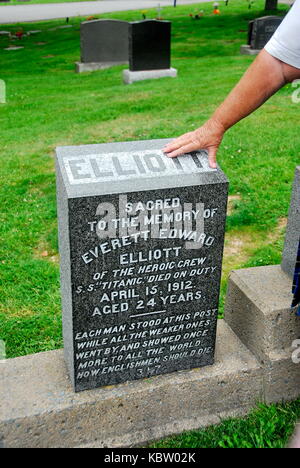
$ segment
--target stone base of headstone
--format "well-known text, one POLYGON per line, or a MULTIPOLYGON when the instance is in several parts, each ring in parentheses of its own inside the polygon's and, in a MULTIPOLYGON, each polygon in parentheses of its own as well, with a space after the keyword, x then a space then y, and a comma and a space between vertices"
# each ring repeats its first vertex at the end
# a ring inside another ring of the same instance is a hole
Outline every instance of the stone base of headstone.
POLYGON ((12 46, 14 47, 10 47, 3 49, 9 51, 13 51, 17 50, 24 49, 24 46, 12 46))
POLYGON ((300 394, 300 365, 293 362, 292 356, 295 351, 293 344, 300 336, 300 320, 290 308, 292 300, 291 288, 292 288, 291 280, 279 266, 268 266, 236 270, 231 273, 228 288, 225 311, 225 320, 242 342, 249 349, 262 365, 264 369, 264 397, 267 402, 279 402, 283 400, 297 398, 300 394))
POLYGON ((67 371, 62 350, 52 351, 6 360, 0 367, 1 381, 6 383, 0 388, 0 396, 3 409, 0 416, 0 446, 9 448, 86 447, 132 447, 173 434, 218 423, 224 418, 235 417, 247 414, 255 404, 263 399, 263 370, 253 355, 241 342, 224 321, 220 320, 218 326, 215 365, 156 376, 150 379, 143 379, 74 394, 67 371))
POLYGON ((140 81, 151 79, 156 79, 166 77, 177 77, 177 70, 173 68, 168 69, 148 70, 141 71, 137 71, 123 70, 123 82, 126 84, 131 84, 135 82, 140 81))
POLYGON ((75 69, 76 73, 90 72, 109 68, 119 65, 124 65, 128 64, 128 60, 127 62, 121 61, 123 62, 92 62, 88 63, 78 62, 75 63, 75 69))
POLYGON ((91 390, 75 394, 71 385, 62 351, 51 351, 7 360, 0 365, 0 379, 6 384, 1 387, 0 394, 3 410, 0 417, 0 446, 9 448, 22 447, 132 447, 173 434, 218 423, 225 418, 246 415, 259 401, 276 402, 292 400, 300 396, 300 364, 295 364, 292 359, 293 343, 300 335, 300 323, 290 309, 291 293, 291 280, 277 265, 232 271, 229 282, 224 320, 219 320, 215 364, 207 367, 175 372, 154 377, 91 390))
POLYGON ((240 53, 243 55, 257 55, 262 51, 258 49, 253 49, 248 45, 242 45, 240 48, 240 53))

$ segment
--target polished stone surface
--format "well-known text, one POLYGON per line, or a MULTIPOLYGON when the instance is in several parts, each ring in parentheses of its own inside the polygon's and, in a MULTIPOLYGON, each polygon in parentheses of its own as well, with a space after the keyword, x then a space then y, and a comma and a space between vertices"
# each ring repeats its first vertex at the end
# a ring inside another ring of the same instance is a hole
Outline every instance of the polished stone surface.
POLYGON ((134 22, 130 23, 129 30, 129 67, 130 71, 156 70, 163 69, 169 69, 171 64, 170 60, 171 36, 171 22, 167 21, 149 20, 143 20, 145 21, 134 22))
POLYGON ((221 170, 209 168, 206 152, 193 153, 174 160, 166 157, 161 150, 167 140, 144 141, 59 148, 57 152, 57 178, 65 352, 71 378, 77 391, 194 367, 206 366, 213 363, 226 212, 228 182, 221 170))
POLYGON ((101 20, 94 20, 81 23, 81 63, 109 63, 113 62, 122 63, 128 63, 128 29, 129 23, 125 21, 99 19, 101 20))

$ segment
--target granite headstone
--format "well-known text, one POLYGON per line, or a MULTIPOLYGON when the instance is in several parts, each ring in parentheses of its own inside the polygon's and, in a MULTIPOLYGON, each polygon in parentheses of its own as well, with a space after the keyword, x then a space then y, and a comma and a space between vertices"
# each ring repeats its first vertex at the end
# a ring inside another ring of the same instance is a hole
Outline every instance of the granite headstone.
POLYGON ((81 23, 80 37, 81 39, 81 61, 76 64, 76 68, 78 72, 106 68, 115 65, 128 63, 128 27, 129 23, 125 21, 99 19, 101 20, 94 20, 81 23))
POLYGON ((64 345, 66 360, 75 391, 79 391, 146 377, 213 364, 226 213, 228 182, 222 170, 209 168, 206 152, 202 151, 173 159, 167 158, 160 149, 170 140, 144 141, 57 148, 57 189, 64 345))
POLYGON ((129 67, 131 71, 153 70, 164 69, 169 69, 171 60, 170 56, 171 50, 171 21, 147 20, 129 23, 129 67))
POLYGON ((143 20, 145 21, 131 22, 129 25, 129 70, 123 70, 123 80, 125 84, 130 84, 136 81, 166 77, 177 77, 177 70, 171 67, 171 22, 167 21, 153 20, 143 20))
POLYGON ((247 43, 250 47, 251 45, 252 36, 253 32, 253 28, 254 22, 256 20, 251 20, 248 24, 248 38, 247 43))
POLYGON ((252 32, 250 40, 250 45, 252 49, 257 49, 259 50, 265 47, 265 46, 281 23, 283 18, 276 16, 266 16, 264 17, 258 18, 254 20, 252 28, 252 32))
POLYGON ((283 253, 281 267, 288 275, 293 276, 296 262, 298 248, 300 236, 300 165, 296 169, 289 211, 286 235, 285 240, 283 253))
POLYGON ((5 104, 6 102, 6 84, 4 80, 0 79, 0 104, 5 104))
POLYGON ((247 45, 241 46, 241 53, 253 55, 258 54, 261 49, 263 49, 274 33, 282 21, 284 17, 274 16, 267 16, 263 17, 257 18, 249 22, 248 27, 248 38, 247 45))

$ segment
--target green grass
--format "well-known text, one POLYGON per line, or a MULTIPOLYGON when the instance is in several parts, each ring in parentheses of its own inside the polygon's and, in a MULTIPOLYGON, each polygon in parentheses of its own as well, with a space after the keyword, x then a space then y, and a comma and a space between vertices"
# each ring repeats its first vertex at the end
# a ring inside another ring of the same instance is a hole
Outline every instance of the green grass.
MULTIPOLYGON (((211 16, 211 4, 163 8, 163 18, 172 21, 172 65, 178 69, 178 78, 147 81, 126 86, 121 83, 121 67, 80 75, 74 74, 74 63, 80 56, 80 18, 70 19, 73 29, 52 29, 65 24, 63 20, 2 26, 9 31, 41 29, 41 33, 14 42, 0 35, 0 79, 5 80, 7 88, 7 104, 0 106, 1 145, 0 198, 0 338, 6 341, 7 357, 13 357, 62 347, 55 186, 54 153, 55 146, 173 137, 195 128, 205 121, 244 72, 254 58, 239 55, 240 45, 246 42, 248 20, 264 15, 263 0, 257 0, 250 11, 245 0, 230 1, 228 8, 221 4, 221 17, 211 16), (197 22, 188 15, 203 9, 206 15, 197 22), (5 51, 4 47, 16 43, 25 46, 20 51, 5 51)), ((227 242, 229 249, 236 237, 245 241, 236 254, 225 250, 220 317, 223 310, 228 271, 233 268, 279 263, 285 229, 278 229, 281 220, 287 217, 294 170, 299 161, 299 140, 296 124, 299 118, 299 107, 291 101, 292 89, 289 84, 262 108, 230 130, 225 137, 219 153, 219 163, 230 179, 230 194, 239 197, 234 203, 227 224, 227 242)), ((140 10, 125 13, 107 14, 100 17, 134 20, 142 19, 140 10)), ((275 411, 281 421, 284 410, 293 418, 294 412, 288 405, 286 410, 270 409, 270 416, 275 411)), ((238 429, 231 420, 227 425, 231 440, 223 443, 235 443, 230 427, 238 429)), ((250 438, 254 428, 241 421, 250 438)), ((282 444, 286 441, 276 424, 275 430, 282 444)), ((155 17, 155 10, 148 10, 147 17, 155 17)), ((279 13, 286 10, 287 6, 281 6, 279 13)), ((278 443, 271 437, 270 444, 278 443)))
POLYGON ((247 417, 240 419, 229 419, 215 426, 200 430, 186 432, 178 436, 169 437, 162 441, 156 442, 148 446, 155 448, 185 448, 189 447, 196 448, 282 448, 286 447, 294 430, 295 424, 300 416, 300 400, 294 402, 269 406, 260 404, 247 417))

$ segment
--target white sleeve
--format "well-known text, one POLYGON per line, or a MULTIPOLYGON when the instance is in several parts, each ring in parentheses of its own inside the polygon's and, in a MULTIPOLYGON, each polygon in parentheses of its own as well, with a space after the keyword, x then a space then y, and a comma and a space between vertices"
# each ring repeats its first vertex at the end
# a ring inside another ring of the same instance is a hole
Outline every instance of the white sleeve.
POLYGON ((300 0, 296 0, 293 6, 277 29, 272 37, 265 47, 266 51, 276 58, 290 65, 300 69, 300 0))

